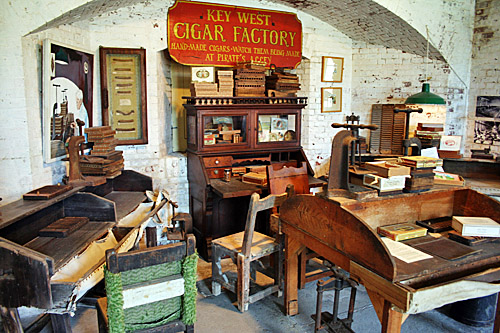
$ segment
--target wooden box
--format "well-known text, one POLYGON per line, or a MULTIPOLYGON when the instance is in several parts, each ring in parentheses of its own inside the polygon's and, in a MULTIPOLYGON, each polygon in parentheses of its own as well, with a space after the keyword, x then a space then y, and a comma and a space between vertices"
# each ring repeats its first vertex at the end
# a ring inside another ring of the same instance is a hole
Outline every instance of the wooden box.
POLYGON ((242 182, 247 183, 254 184, 262 186, 266 186, 267 184, 267 175, 265 174, 251 172, 242 176, 242 182))
POLYGON ((410 175, 411 169, 408 167, 384 161, 378 161, 374 162, 365 162, 365 168, 376 172, 380 176, 384 177, 401 176, 410 175))
POLYGON ((381 191, 387 191, 403 189, 405 186, 405 181, 408 176, 395 176, 387 178, 382 177, 372 174, 366 174, 363 178, 363 184, 370 187, 375 188, 381 191))

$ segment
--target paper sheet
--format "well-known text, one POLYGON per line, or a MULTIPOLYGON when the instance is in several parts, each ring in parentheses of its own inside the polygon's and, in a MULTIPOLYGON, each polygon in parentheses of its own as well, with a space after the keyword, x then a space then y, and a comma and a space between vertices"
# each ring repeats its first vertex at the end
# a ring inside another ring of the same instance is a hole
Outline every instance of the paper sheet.
POLYGON ((410 263, 418 261, 432 258, 432 256, 425 253, 405 244, 400 242, 394 241, 386 237, 382 237, 382 240, 387 247, 391 255, 407 263, 410 263))

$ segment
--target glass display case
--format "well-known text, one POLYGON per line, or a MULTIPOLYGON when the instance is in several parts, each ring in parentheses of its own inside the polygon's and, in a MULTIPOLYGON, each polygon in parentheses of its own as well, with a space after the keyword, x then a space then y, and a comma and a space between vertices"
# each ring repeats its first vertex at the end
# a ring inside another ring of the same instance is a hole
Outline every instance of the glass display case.
POLYGON ((188 103, 184 105, 187 111, 188 150, 194 152, 255 150, 262 149, 281 149, 285 147, 300 147, 300 128, 301 111, 305 104, 305 98, 293 98, 294 103, 268 103, 273 98, 260 98, 267 101, 267 103, 251 103, 245 104, 240 101, 227 104, 208 103, 200 104, 199 98, 188 98, 188 103))

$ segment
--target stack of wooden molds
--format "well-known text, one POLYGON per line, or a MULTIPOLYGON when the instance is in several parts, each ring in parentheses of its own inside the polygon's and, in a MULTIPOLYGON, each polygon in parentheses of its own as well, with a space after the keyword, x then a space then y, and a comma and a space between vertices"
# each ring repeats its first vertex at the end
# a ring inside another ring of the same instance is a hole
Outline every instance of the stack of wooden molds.
POLYGON ((190 88, 192 97, 215 97, 219 96, 218 87, 217 83, 201 82, 192 82, 190 88))
POLYGON ((265 67, 263 64, 249 63, 243 63, 235 70, 236 74, 234 77, 235 79, 235 96, 240 97, 265 97, 265 88, 266 90, 265 81, 265 67))
POLYGON ((406 192, 419 192, 426 191, 432 188, 434 184, 434 173, 433 171, 436 167, 441 166, 443 161, 440 159, 430 157, 418 156, 405 156, 399 158, 399 164, 410 167, 412 172, 410 172, 411 178, 406 179, 406 182, 404 190, 406 192))
POLYGON ((268 97, 296 97, 297 90, 300 90, 300 85, 298 77, 296 74, 281 72, 273 72, 270 76, 266 77, 266 85, 267 93, 268 97))
POLYGON ((218 71, 217 72, 218 84, 219 86, 218 95, 222 97, 231 97, 233 96, 234 84, 233 72, 232 70, 228 70, 224 71, 220 70, 218 71))
POLYGON ((124 162, 122 154, 122 151, 116 151, 115 148, 117 144, 117 141, 114 136, 116 130, 112 130, 110 126, 102 126, 98 127, 93 127, 84 129, 87 136, 87 141, 94 143, 93 147, 89 155, 84 155, 80 157, 80 169, 83 175, 94 175, 105 176, 108 178, 120 175, 124 167, 124 162))

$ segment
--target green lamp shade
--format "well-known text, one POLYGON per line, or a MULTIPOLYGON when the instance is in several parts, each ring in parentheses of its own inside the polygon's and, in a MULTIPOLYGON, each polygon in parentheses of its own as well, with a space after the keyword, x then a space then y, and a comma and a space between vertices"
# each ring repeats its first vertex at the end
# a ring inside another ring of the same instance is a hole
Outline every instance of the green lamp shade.
POLYGON ((68 65, 69 61, 69 59, 67 53, 61 48, 60 47, 58 51, 55 55, 55 62, 59 64, 66 65, 68 65))
POLYGON ((429 83, 423 83, 422 90, 422 92, 415 94, 411 96, 406 99, 405 104, 432 104, 443 105, 445 104, 445 100, 439 96, 430 92, 430 87, 429 83))

